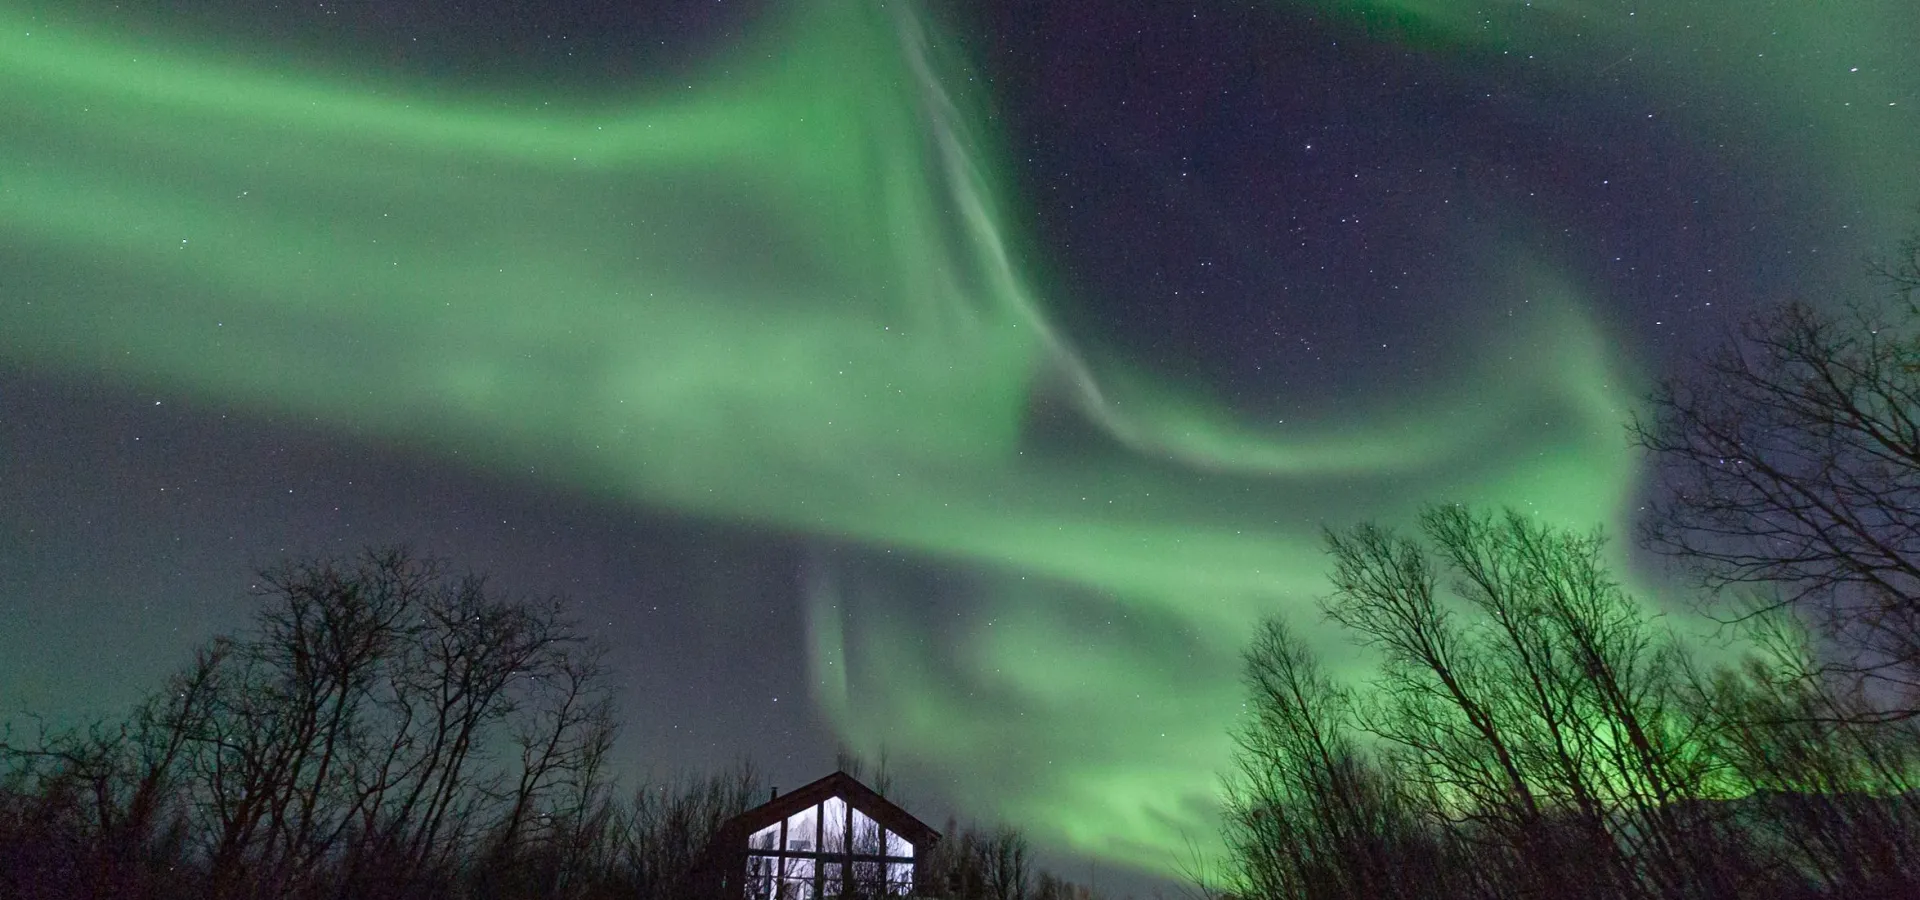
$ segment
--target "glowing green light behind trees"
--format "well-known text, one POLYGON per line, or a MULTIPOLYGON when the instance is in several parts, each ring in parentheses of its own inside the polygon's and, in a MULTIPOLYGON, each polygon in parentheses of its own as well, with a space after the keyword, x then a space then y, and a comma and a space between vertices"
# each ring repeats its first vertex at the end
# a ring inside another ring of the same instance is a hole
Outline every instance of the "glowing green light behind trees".
MULTIPOLYGON (((460 463, 659 508, 812 535, 847 548, 852 560, 818 566, 811 595, 818 699, 854 743, 879 744, 950 774, 970 813, 1016 817, 1045 838, 1136 865, 1165 866, 1186 839, 1212 835, 1210 804, 1238 700, 1236 656, 1258 614, 1323 592, 1320 522, 1403 518, 1425 498, 1462 497, 1532 509, 1563 523, 1621 522, 1635 467, 1619 429, 1638 381, 1581 283, 1552 262, 1510 253, 1507 279, 1485 286, 1530 313, 1448 326, 1473 337, 1477 364, 1338 420, 1255 428, 1140 371, 1095 367, 1049 319, 1019 210, 956 63, 908 6, 807 2, 712 66, 709 78, 591 107, 439 92, 322 72, 271 71, 12 12, 0 20, 0 352, 10 364, 175 389, 234 409, 309 415, 348 436, 423 448, 460 463), (1085 458, 1030 452, 1021 429, 1035 402, 1068 405, 1127 453, 1085 458), (882 550, 965 573, 973 587, 963 618, 932 626, 910 615, 920 601, 882 550)), ((1836 160, 1874 159, 1913 126, 1879 123, 1834 138, 1836 160)), ((1898 197, 1877 197, 1867 215, 1889 218, 1898 197)), ((1820 106, 1821 122, 1854 115, 1820 106)))

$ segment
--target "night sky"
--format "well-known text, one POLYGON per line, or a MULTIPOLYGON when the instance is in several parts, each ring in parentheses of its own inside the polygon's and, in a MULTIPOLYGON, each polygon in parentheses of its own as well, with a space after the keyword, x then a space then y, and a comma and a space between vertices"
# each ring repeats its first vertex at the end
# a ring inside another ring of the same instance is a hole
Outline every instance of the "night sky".
MULTIPOLYGON (((1621 427, 1646 389, 1760 305, 1795 298, 1831 305, 1877 293, 1863 270, 1920 222, 1920 18, 1909 0, 1026 2, 791 0, 205 2, 166 11, 73 1, 0 5, 0 716, 76 721, 125 709, 217 631, 245 622, 250 570, 281 559, 399 542, 491 575, 504 592, 569 594, 625 685, 623 767, 631 773, 709 769, 749 755, 787 787, 827 772, 837 743, 892 757, 911 809, 1020 823, 1075 877, 1143 878, 1214 832, 1209 806, 1239 700, 1236 655, 1259 615, 1293 610, 1306 628, 1322 586, 1321 526, 1404 521, 1426 500, 1514 506, 1556 523, 1629 533, 1646 474, 1621 427)), ((1666 575, 1618 547, 1645 595, 1685 616, 1666 575)), ((1358 669, 1357 651, 1319 631, 1336 668, 1358 669)))

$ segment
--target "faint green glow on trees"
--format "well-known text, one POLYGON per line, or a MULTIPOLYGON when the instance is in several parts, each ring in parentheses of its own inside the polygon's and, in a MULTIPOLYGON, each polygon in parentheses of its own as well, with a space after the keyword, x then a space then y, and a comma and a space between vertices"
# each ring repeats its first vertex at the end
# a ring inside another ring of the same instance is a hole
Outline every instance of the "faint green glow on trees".
MULTIPOLYGON (((1484 287, 1532 313, 1498 321, 1447 324, 1479 362, 1438 376, 1417 396, 1382 397, 1340 419, 1278 426, 1238 421, 1225 406, 1124 367, 1096 367, 1054 323, 989 124, 936 32, 906 4, 797 3, 695 81, 615 101, 537 106, 520 97, 464 95, 316 70, 271 70, 12 11, 0 13, 1 356, 14 365, 174 390, 240 411, 304 415, 353 438, 418 448, 479 469, 660 509, 819 537, 849 551, 811 573, 817 698, 851 742, 891 747, 946 774, 977 811, 1031 822, 1038 838, 1144 866, 1166 865, 1185 836, 1212 834, 1210 805, 1237 701, 1233 665, 1251 622, 1274 608, 1307 608, 1323 590, 1319 523, 1408 517, 1423 496, 1484 497, 1564 523, 1622 522, 1635 468, 1619 427, 1637 390, 1635 370, 1581 279, 1554 262, 1506 250, 1507 276, 1484 287), (1086 458, 1026 452, 1023 417, 1044 391, 1076 410, 1125 452, 1086 458), (930 627, 887 553, 967 572, 965 614, 930 627)), ((1837 98, 1898 88, 1898 76, 1771 71, 1741 58, 1686 60, 1693 22, 1727 20, 1735 49, 1797 11, 1742 12, 1723 2, 1666 7, 1645 24, 1579 24, 1610 54, 1641 27, 1692 91, 1781 103, 1782 131, 1809 117, 1838 191, 1875 218, 1899 203, 1867 189, 1914 130, 1837 98)), ((1910 25, 1898 5, 1860 0, 1793 38, 1800 53, 1894 62, 1910 25)), ((1581 7, 1559 6, 1555 21, 1585 22, 1581 7)), ((1531 39, 1574 25, 1529 24, 1531 39)))

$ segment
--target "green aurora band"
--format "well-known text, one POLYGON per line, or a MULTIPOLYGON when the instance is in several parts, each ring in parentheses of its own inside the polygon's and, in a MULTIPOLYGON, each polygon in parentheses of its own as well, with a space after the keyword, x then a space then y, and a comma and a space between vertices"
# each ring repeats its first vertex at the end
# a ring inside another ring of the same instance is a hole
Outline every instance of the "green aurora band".
MULTIPOLYGON (((350 438, 412 446, 476 468, 667 510, 809 535, 832 549, 810 573, 816 699, 854 746, 879 747, 949 780, 966 813, 1019 820, 1050 844, 1148 869, 1167 871, 1188 841, 1212 837, 1211 799, 1239 700, 1234 657, 1259 614, 1308 606, 1322 590, 1319 523, 1404 518, 1425 498, 1513 504, 1567 524, 1624 523, 1638 468, 1619 430, 1639 383, 1579 279, 1515 251, 1488 292, 1522 313, 1454 325, 1476 362, 1430 389, 1311 425, 1244 427, 1221 405, 1095 358, 1050 323, 978 104, 930 26, 908 5, 803 0, 697 81, 591 107, 462 95, 320 71, 280 70, 10 10, 0 20, 0 356, 13 365, 173 390, 241 411, 309 416, 350 438), (1035 450, 1023 431, 1036 404, 1072 410, 1123 451, 1084 458, 1035 450), (962 614, 924 622, 911 568, 946 567, 968 586, 962 614)), ((1833 98, 1913 95, 1898 54, 1920 41, 1905 1, 1753 5, 1691 0, 1633 17, 1610 5, 1405 1, 1326 5, 1420 25, 1427 46, 1528 51, 1569 35, 1669 61, 1638 68, 1722 102, 1765 96, 1776 108, 1746 114, 1793 129, 1798 154, 1833 164, 1825 178, 1867 226, 1892 226, 1913 199, 1914 120, 1833 98), (1752 62, 1752 48, 1784 28, 1799 68, 1752 62)))

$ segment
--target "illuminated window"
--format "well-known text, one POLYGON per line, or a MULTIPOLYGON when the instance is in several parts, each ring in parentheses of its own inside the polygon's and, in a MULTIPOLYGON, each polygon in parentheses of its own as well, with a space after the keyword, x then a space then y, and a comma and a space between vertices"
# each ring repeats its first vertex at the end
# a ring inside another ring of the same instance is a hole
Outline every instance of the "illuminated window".
MULTIPOLYGON (((822 900, 850 896, 906 896, 913 891, 916 847, 912 841, 888 828, 842 796, 830 796, 820 802, 792 811, 781 809, 786 817, 752 831, 747 838, 744 895, 752 900, 822 900)), ((912 818, 889 806, 887 815, 913 822, 912 818)))

